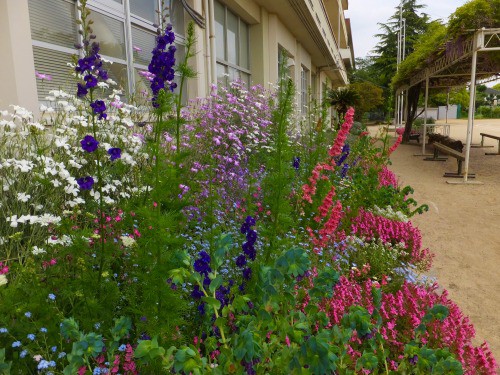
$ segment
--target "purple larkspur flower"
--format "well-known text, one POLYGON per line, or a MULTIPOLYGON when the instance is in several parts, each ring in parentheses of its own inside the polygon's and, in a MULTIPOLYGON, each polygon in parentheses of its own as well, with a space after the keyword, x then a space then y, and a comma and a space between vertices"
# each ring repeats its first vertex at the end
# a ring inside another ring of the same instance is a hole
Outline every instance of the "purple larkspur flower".
POLYGON ((110 160, 113 161, 117 159, 121 158, 121 149, 119 148, 111 148, 107 151, 110 156, 110 160))
POLYGON ((252 244, 254 244, 256 242, 257 236, 257 232, 251 229, 247 232, 246 237, 248 239, 246 240, 252 244))
POLYGON ((107 118, 107 114, 105 113, 106 109, 106 106, 103 100, 97 100, 90 104, 90 105, 93 110, 94 114, 98 115, 99 117, 99 119, 105 119, 107 118))
POLYGON ((94 179, 90 176, 85 176, 87 177, 82 177, 76 180, 81 190, 91 190, 94 183, 94 179))
POLYGON ((245 266, 247 262, 247 260, 244 254, 242 254, 238 256, 236 260, 236 265, 241 268, 245 266))
POLYGON ((88 94, 88 90, 85 86, 80 83, 78 83, 77 86, 77 95, 78 97, 82 97, 88 94))
POLYGON ((175 34, 172 29, 172 25, 167 25, 164 34, 156 36, 156 46, 152 52, 153 56, 147 70, 152 74, 151 87, 154 96, 153 101, 153 106, 158 106, 156 99, 160 90, 165 88, 168 85, 169 90, 173 91, 177 85, 173 81, 175 77, 174 64, 175 66, 175 56, 176 48, 173 44, 175 39, 175 34))
POLYGON ((249 225, 250 227, 255 225, 256 223, 256 219, 251 216, 247 216, 245 220, 245 223, 249 225))
POLYGON ((86 135, 81 141, 81 146, 83 150, 89 153, 90 153, 94 152, 97 148, 99 143, 94 137, 90 135, 86 135))
POLYGON ((192 292, 191 293, 191 297, 195 299, 201 299, 199 298, 203 297, 203 293, 198 285, 195 285, 192 292))
POLYGON ((300 159, 301 161, 300 157, 294 157, 293 160, 292 164, 295 170, 299 170, 300 166, 300 159))
POLYGON ((251 268, 248 267, 243 270, 243 277, 244 279, 249 280, 251 278, 252 272, 251 268))
POLYGON ((250 225, 249 224, 245 222, 246 223, 243 223, 240 229, 240 231, 242 234, 246 234, 249 229, 250 229, 250 225))
POLYGON ((85 87, 88 89, 92 88, 97 86, 98 81, 96 77, 93 77, 95 76, 91 74, 87 74, 84 78, 85 82, 85 87))

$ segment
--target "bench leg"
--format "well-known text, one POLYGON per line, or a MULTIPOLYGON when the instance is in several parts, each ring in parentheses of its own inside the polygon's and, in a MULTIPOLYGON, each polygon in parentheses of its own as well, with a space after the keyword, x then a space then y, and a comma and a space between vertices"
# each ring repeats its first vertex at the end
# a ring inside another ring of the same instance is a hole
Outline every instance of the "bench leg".
MULTIPOLYGON (((463 177, 462 170, 462 161, 457 159, 458 167, 457 173, 451 172, 447 172, 442 176, 445 177, 461 178, 463 177)), ((475 178, 475 174, 473 173, 468 173, 468 178, 475 178)))
POLYGON ((498 140, 498 144, 497 151, 496 153, 485 153, 485 155, 500 155, 500 140, 498 140))
POLYGON ((434 150, 433 157, 428 157, 423 159, 426 161, 446 161, 447 159, 447 157, 439 157, 439 152, 435 147, 434 150))

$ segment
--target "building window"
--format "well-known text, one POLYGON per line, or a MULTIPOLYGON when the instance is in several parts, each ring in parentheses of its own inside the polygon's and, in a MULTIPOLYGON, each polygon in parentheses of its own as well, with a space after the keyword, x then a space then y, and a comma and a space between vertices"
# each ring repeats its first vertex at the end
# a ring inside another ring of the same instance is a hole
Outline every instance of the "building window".
POLYGON ((301 96, 301 114, 306 115, 308 111, 308 100, 309 80, 309 71, 306 67, 302 66, 301 69, 301 84, 300 88, 301 96))
POLYGON ((279 45, 278 48, 278 79, 281 79, 282 77, 287 78, 294 80, 295 71, 294 69, 295 65, 295 61, 291 55, 286 49, 279 45))
POLYGON ((226 87, 230 81, 240 80, 248 85, 250 84, 249 44, 249 26, 225 6, 217 1, 215 3, 215 24, 216 46, 217 76, 218 83, 226 87))
MULTIPOLYGON (((124 95, 149 89, 149 83, 137 73, 142 70, 147 70, 152 51, 155 45, 156 29, 154 25, 159 23, 158 11, 161 5, 161 0, 130 0, 126 2, 119 0, 88 0, 88 7, 92 12, 90 18, 95 22, 92 26, 101 48, 100 53, 105 59, 113 62, 106 67, 110 76, 123 90, 124 95)), ((77 13, 77 2, 73 0, 28 0, 35 69, 41 73, 52 75, 52 81, 37 81, 38 96, 40 101, 44 100, 50 90, 60 88, 69 92, 75 91, 74 84, 70 77, 70 68, 65 64, 71 61, 71 55, 76 55, 80 52, 74 46, 80 42, 76 25, 77 13)), ((176 33, 177 59, 182 58, 184 47, 184 11, 180 0, 169 0, 169 17, 168 22, 172 23, 176 33)))

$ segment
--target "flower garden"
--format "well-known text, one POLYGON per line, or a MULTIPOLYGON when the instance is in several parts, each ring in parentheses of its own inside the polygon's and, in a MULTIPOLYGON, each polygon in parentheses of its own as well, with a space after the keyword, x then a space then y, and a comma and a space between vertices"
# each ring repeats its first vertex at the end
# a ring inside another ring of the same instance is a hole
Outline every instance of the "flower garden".
POLYGON ((98 45, 92 42, 91 17, 82 0, 83 55, 73 61, 75 93, 52 91, 39 119, 20 107, 0 113, 0 181, 2 187, 0 222, 0 374, 472 374, 496 374, 498 367, 486 343, 479 346, 473 344, 474 328, 455 303, 426 274, 432 264, 432 252, 422 246, 420 233, 410 219, 426 210, 411 198, 411 187, 401 187, 387 165, 401 138, 392 143, 390 137, 371 138, 360 123, 353 123, 354 109, 350 108, 338 126, 329 126, 324 107, 311 102, 308 116, 298 120, 294 110, 294 86, 285 76, 273 92, 235 82, 228 88, 214 87, 212 96, 181 105, 185 80, 195 76, 188 64, 195 43, 192 26, 188 27, 185 61, 175 61, 174 34, 169 26, 159 33, 147 76, 151 83, 151 99, 145 102, 124 101, 103 67, 98 45), (181 76, 179 87, 173 82, 175 71, 181 76))

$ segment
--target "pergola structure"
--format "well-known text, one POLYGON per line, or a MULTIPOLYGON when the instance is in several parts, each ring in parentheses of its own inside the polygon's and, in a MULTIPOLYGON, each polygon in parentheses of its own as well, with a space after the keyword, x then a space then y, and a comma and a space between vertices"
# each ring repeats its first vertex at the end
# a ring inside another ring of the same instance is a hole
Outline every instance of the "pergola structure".
POLYGON ((485 82, 500 78, 500 57, 493 56, 491 52, 500 54, 500 28, 493 28, 487 29, 483 28, 475 31, 471 37, 462 36, 463 43, 448 50, 446 45, 442 46, 437 50, 434 58, 427 63, 426 67, 415 72, 406 84, 397 88, 396 95, 412 87, 425 81, 425 97, 422 154, 425 154, 425 144, 427 121, 427 109, 429 88, 438 88, 445 89, 470 83, 470 99, 468 115, 465 162, 463 183, 468 183, 468 170, 474 118, 476 87, 478 81, 485 82))

